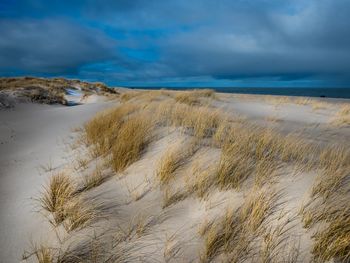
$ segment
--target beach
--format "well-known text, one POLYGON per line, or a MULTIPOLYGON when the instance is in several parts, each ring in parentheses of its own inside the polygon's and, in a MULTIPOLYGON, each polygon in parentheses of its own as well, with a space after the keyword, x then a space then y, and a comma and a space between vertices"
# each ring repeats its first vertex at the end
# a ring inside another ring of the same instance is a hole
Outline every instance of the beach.
POLYGON ((111 103, 102 101, 88 104, 69 107, 57 105, 53 106, 28 103, 17 104, 14 109, 0 109, 1 128, 0 161, 1 173, 0 191, 1 205, 1 240, 0 249, 2 253, 0 262, 19 262, 24 251, 30 247, 30 241, 36 242, 46 237, 50 227, 45 218, 40 215, 37 201, 41 188, 48 180, 50 173, 45 173, 44 165, 51 171, 59 170, 67 161, 67 145, 72 139, 72 130, 81 125, 99 111, 111 105, 111 103))
POLYGON ((328 216, 326 207, 332 206, 348 212, 347 204, 338 202, 347 198, 347 184, 327 180, 336 171, 340 181, 345 180, 348 164, 350 131, 347 100, 214 93, 210 90, 178 91, 156 90, 149 91, 118 89, 119 95, 112 100, 98 95, 76 106, 46 105, 29 102, 19 102, 13 108, 0 110, 1 222, 1 262, 36 262, 45 255, 53 259, 61 258, 69 262, 113 262, 117 261, 138 262, 219 262, 229 260, 243 260, 253 262, 264 257, 268 261, 308 262, 316 257, 322 259, 327 256, 316 250, 318 232, 324 220, 338 220, 337 210, 328 216), (52 197, 63 199, 63 203, 53 203, 52 197), (54 190, 53 179, 58 187, 64 187, 60 191, 54 190))

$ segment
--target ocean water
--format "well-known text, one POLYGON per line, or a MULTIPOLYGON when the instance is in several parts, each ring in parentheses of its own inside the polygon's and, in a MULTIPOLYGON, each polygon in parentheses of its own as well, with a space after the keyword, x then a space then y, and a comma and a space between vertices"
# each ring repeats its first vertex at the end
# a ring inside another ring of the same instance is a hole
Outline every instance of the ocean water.
MULTIPOLYGON (((294 96, 318 97, 341 98, 345 98, 350 99, 350 88, 314 88, 316 87, 308 88, 284 88, 286 87, 280 88, 275 87, 271 88, 248 88, 226 87, 220 87, 218 88, 209 88, 215 90, 218 92, 230 93, 249 94, 271 95, 294 96)), ((180 90, 193 89, 191 88, 175 88, 169 87, 168 89, 176 90, 180 90)), ((144 89, 159 89, 157 88, 141 88, 144 89)))

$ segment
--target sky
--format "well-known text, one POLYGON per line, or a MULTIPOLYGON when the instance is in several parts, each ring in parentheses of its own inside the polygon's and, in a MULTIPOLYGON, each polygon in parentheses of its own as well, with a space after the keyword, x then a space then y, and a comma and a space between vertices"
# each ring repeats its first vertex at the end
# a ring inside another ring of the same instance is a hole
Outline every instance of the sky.
POLYGON ((108 0, 102 1, 84 0, 26 0, 0 0, 0 76, 32 76, 77 78, 90 81, 101 81, 113 86, 195 87, 350 87, 350 0, 108 0))

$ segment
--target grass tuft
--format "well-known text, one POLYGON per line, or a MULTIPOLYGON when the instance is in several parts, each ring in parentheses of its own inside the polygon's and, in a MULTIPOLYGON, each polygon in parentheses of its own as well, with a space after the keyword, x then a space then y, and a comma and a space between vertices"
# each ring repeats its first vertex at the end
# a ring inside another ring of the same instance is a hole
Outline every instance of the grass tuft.
POLYGON ((205 261, 211 261, 215 257, 221 253, 229 254, 233 262, 240 260, 244 260, 251 248, 251 243, 256 237, 259 228, 263 223, 274 211, 278 195, 276 192, 257 191, 259 192, 253 193, 248 197, 240 208, 234 211, 229 209, 221 221, 211 226, 207 232, 205 239, 205 250, 204 255, 205 261))
POLYGON ((70 232, 74 230, 78 230, 83 228, 89 225, 93 220, 97 218, 97 215, 93 206, 84 201, 80 199, 76 198, 66 205, 65 210, 66 220, 62 223, 67 232, 70 232))
POLYGON ((200 89, 202 90, 183 91, 176 94, 175 99, 176 102, 183 103, 191 106, 201 104, 201 98, 213 98, 215 97, 215 93, 213 90, 207 89, 200 89))
POLYGON ((118 131, 113 145, 111 150, 112 154, 112 158, 111 160, 113 168, 117 172, 123 171, 127 167, 134 162, 139 159, 143 151, 150 141, 150 137, 152 125, 152 121, 149 116, 141 114, 132 117, 123 123, 118 131))
POLYGON ((52 251, 52 249, 46 247, 41 245, 39 248, 38 247, 34 253, 36 259, 38 263, 53 263, 54 261, 54 257, 52 251))
POLYGON ((350 214, 348 210, 347 212, 342 215, 336 217, 332 219, 329 225, 325 230, 318 232, 315 236, 315 243, 312 251, 314 258, 316 262, 324 262, 329 261, 333 259, 339 260, 341 262, 349 262, 350 258, 350 214))
POLYGON ((72 198, 75 188, 72 181, 70 177, 63 173, 59 173, 52 176, 50 179, 48 186, 44 187, 44 190, 41 197, 39 201, 43 209, 53 214, 54 222, 56 224, 62 223, 66 216, 64 207, 67 202, 72 198))
POLYGON ((350 106, 349 104, 345 104, 341 106, 341 107, 338 111, 335 116, 332 120, 332 124, 333 123, 338 126, 349 126, 350 124, 350 106))

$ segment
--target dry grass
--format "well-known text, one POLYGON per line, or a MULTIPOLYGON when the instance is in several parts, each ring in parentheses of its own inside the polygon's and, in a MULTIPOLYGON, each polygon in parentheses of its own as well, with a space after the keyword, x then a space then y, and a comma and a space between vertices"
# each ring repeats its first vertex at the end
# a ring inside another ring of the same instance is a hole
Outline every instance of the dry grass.
POLYGON ((339 126, 349 126, 350 124, 350 106, 349 104, 345 104, 341 106, 341 107, 338 111, 335 116, 332 120, 332 123, 339 126))
POLYGON ((273 132, 267 131, 252 130, 243 128, 243 130, 228 126, 225 128, 220 128, 219 133, 215 135, 218 144, 221 144, 222 149, 222 154, 216 176, 216 182, 222 187, 228 187, 237 188, 257 169, 258 179, 259 181, 261 177, 274 169, 278 160, 274 149, 276 149, 276 138, 273 132))
POLYGON ((152 125, 152 121, 148 115, 139 114, 141 115, 134 116, 127 120, 123 124, 118 131, 113 145, 111 150, 112 156, 112 160, 111 158, 113 168, 117 172, 123 171, 127 167, 134 162, 139 159, 143 151, 150 141, 150 137, 152 125))
POLYGON ((47 79, 43 78, 27 77, 22 77, 18 78, 0 78, 0 90, 13 91, 18 95, 29 98, 33 102, 49 104, 60 104, 67 105, 67 102, 65 98, 66 88, 73 88, 78 85, 80 86, 84 94, 91 94, 93 93, 103 95, 117 95, 118 93, 116 90, 108 87, 102 83, 90 83, 77 80, 72 80, 60 78, 47 79))
POLYGON ((294 263, 299 262, 300 252, 299 244, 294 240, 292 240, 290 230, 293 230, 293 225, 290 225, 290 220, 288 219, 281 223, 277 222, 276 226, 270 227, 265 230, 263 235, 262 244, 259 250, 259 261, 263 263, 274 263, 283 262, 294 263))
POLYGON ((219 223, 213 224, 207 232, 204 243, 205 249, 202 259, 205 261, 210 261, 218 255, 222 253, 229 255, 230 261, 235 262, 238 260, 243 261, 247 256, 251 250, 251 242, 258 236, 259 228, 268 217, 271 216, 274 211, 278 194, 272 191, 270 192, 258 191, 255 193, 253 192, 245 201, 243 205, 238 209, 234 211, 230 210, 227 211, 225 216, 219 223))
POLYGON ((85 134, 84 136, 87 144, 95 146, 93 150, 96 152, 95 155, 103 155, 109 153, 110 150, 118 134, 118 131, 125 121, 127 121, 130 115, 140 108, 135 104, 129 103, 102 112, 98 114, 91 120, 85 124, 84 128, 85 134))
POLYGON ((179 260, 178 255, 181 249, 181 242, 180 242, 175 234, 171 234, 173 235, 166 235, 165 242, 164 241, 163 258, 165 263, 171 262, 175 260, 179 260))
POLYGON ((45 246, 42 245, 37 248, 36 248, 34 252, 33 251, 36 261, 39 263, 54 263, 54 257, 52 249, 49 248, 45 246))
POLYGON ((36 87, 30 90, 27 88, 22 94, 27 97, 33 102, 47 104, 62 104, 66 106, 67 102, 65 98, 65 92, 54 89, 48 89, 36 87))
POLYGON ((102 184, 103 183, 105 178, 104 177, 102 174, 102 168, 98 166, 96 166, 96 168, 93 172, 88 174, 89 175, 84 176, 83 184, 84 184, 83 188, 84 190, 88 190, 98 186, 102 184))
POLYGON ((44 192, 43 190, 42 196, 39 201, 43 209, 51 213, 52 213, 54 221, 52 223, 56 225, 62 222, 66 217, 65 205, 72 197, 74 193, 75 189, 74 185, 70 177, 63 173, 59 173, 51 177, 48 186, 44 187, 44 192))
POLYGON ((147 193, 152 188, 151 183, 147 177, 145 177, 144 181, 140 184, 135 187, 136 186, 130 186, 127 180, 124 181, 124 184, 127 190, 129 195, 134 202, 135 202, 143 198, 147 193))
POLYGON ((301 105, 309 105, 310 103, 310 99, 308 98, 302 97, 300 97, 294 100, 295 105, 296 104, 301 105))
POLYGON ((326 199, 330 197, 333 194, 341 192, 346 193, 350 176, 349 172, 350 168, 350 150, 342 146, 334 146, 325 149, 321 152, 320 157, 320 165, 323 169, 320 173, 315 184, 313 188, 312 195, 315 197, 320 196, 326 199))
POLYGON ((314 235, 314 243, 312 249, 315 262, 327 262, 333 259, 338 262, 348 262, 350 258, 350 219, 349 221, 350 216, 349 195, 345 195, 341 193, 337 193, 332 196, 327 198, 320 203, 314 200, 305 207, 302 212, 305 225, 308 228, 318 225, 317 231, 314 235))
POLYGON ((168 102, 166 103, 162 103, 156 104, 155 109, 158 122, 163 125, 168 126, 182 127, 186 133, 193 135, 200 139, 210 137, 215 133, 215 129, 219 126, 225 116, 223 112, 214 109, 207 106, 190 106, 185 104, 179 103, 174 103, 168 102))
POLYGON ((278 117, 279 116, 273 115, 271 116, 269 116, 264 119, 269 122, 274 122, 275 123, 281 121, 278 117))
POLYGON ((85 158, 81 157, 77 157, 75 161, 76 161, 76 164, 74 168, 77 170, 85 170, 88 166, 89 160, 85 158))
POLYGON ((228 122, 220 124, 214 135, 215 146, 216 145, 222 148, 222 154, 218 169, 216 182, 223 188, 239 188, 242 184, 250 175, 255 174, 257 183, 261 184, 272 179, 276 174, 278 168, 284 163, 297 165, 301 169, 308 170, 314 168, 319 165, 319 147, 313 144, 307 143, 299 137, 295 136, 281 136, 278 132, 257 126, 237 123, 233 124, 228 122))
POLYGON ((210 221, 207 219, 205 219, 198 227, 198 234, 201 236, 203 236, 208 233, 209 230, 211 229, 214 222, 213 220, 211 221, 210 221))
POLYGON ((133 114, 139 107, 134 104, 125 104, 121 106, 104 112, 98 115, 92 120, 85 125, 85 130, 87 139, 90 144, 93 144, 94 155, 101 155, 112 154, 111 160, 111 164, 115 171, 119 172, 125 169, 126 167, 139 158, 143 150, 150 141, 152 122, 150 116, 142 113, 133 114))
POLYGON ((313 110, 317 110, 324 109, 329 107, 329 104, 325 102, 316 100, 312 100, 311 102, 310 100, 311 104, 313 110))
POLYGON ((255 181, 256 185, 261 186, 267 183, 273 183, 278 171, 279 165, 276 161, 268 157, 266 158, 262 158, 256 161, 255 172, 255 181))
POLYGON ((269 95, 265 95, 260 97, 255 97, 259 99, 263 99, 267 102, 278 106, 278 105, 290 103, 292 102, 292 98, 285 96, 269 95))
POLYGON ((86 237, 86 241, 78 244, 72 243, 68 247, 64 246, 64 248, 45 245, 34 245, 31 250, 31 252, 25 251, 23 254, 22 259, 26 262, 51 263, 79 263, 86 262, 90 263, 109 262, 124 262, 129 259, 131 262, 136 259, 131 257, 127 258, 127 251, 118 247, 118 243, 114 241, 110 241, 109 237, 105 235, 98 235, 94 234, 93 236, 86 237), (105 237, 109 241, 103 240, 105 237), (111 252, 111 248, 116 248, 111 252))
POLYGON ((170 190, 170 188, 168 186, 164 191, 162 209, 166 208, 179 202, 186 199, 188 197, 189 193, 185 191, 181 190, 170 190))
POLYGON ((49 220, 54 226, 58 226, 61 222, 63 225, 68 232, 73 230, 82 228, 87 225, 90 221, 96 217, 95 211, 92 206, 75 196, 76 190, 73 182, 70 177, 65 174, 60 173, 53 176, 50 179, 49 185, 45 187, 41 197, 39 201, 43 209, 51 213, 53 217, 53 221, 49 220))
POLYGON ((244 153, 242 152, 238 155, 235 154, 241 150, 235 148, 237 145, 231 145, 233 146, 225 147, 223 150, 216 176, 216 180, 217 184, 223 188, 228 187, 236 188, 240 187, 243 182, 253 173, 254 169, 255 162, 248 156, 244 156, 244 153))
POLYGON ((349 197, 350 189, 349 185, 350 179, 350 153, 348 149, 344 147, 335 146, 323 150, 320 155, 320 165, 322 168, 312 190, 312 198, 308 204, 304 207, 302 211, 304 226, 310 228, 317 224, 321 226, 314 237, 315 242, 313 245, 312 253, 316 262, 324 262, 333 259, 338 260, 342 262, 346 262, 350 260, 350 214, 349 197))
POLYGON ((178 92, 175 96, 175 101, 181 103, 187 104, 193 106, 191 105, 196 105, 201 104, 201 98, 213 98, 215 97, 215 93, 213 90, 207 89, 201 89, 203 90, 198 90, 186 91, 178 92))
POLYGON ((143 92, 135 91, 128 91, 126 92, 121 94, 120 98, 121 102, 128 102, 128 101, 141 95, 142 93, 143 92))
POLYGON ((349 262, 350 258, 350 210, 344 212, 344 214, 334 217, 331 221, 329 225, 325 230, 318 232, 315 236, 315 243, 313 249, 314 258, 318 262, 324 262, 328 261, 332 259, 336 259, 342 262, 349 262))
POLYGON ((89 225, 93 220, 97 218, 97 215, 93 205, 89 204, 85 201, 83 201, 79 198, 75 198, 75 199, 70 201, 65 207, 65 220, 63 221, 63 225, 67 232, 72 232, 70 231, 81 229, 89 225))
POLYGON ((203 164, 200 165, 196 163, 195 163, 193 164, 192 165, 191 170, 187 177, 185 182, 186 184, 187 193, 192 194, 190 193, 195 193, 198 198, 202 199, 206 199, 208 196, 213 185, 215 185, 215 178, 214 176, 216 172, 216 165, 212 165, 206 166, 203 164))
POLYGON ((194 98, 191 94, 183 93, 179 93, 181 94, 177 94, 175 98, 176 102, 182 103, 190 105, 195 105, 200 103, 200 102, 199 98, 195 97, 194 98))
POLYGON ((97 92, 113 94, 119 94, 116 90, 108 87, 104 84, 99 82, 92 83, 78 80, 67 79, 63 78, 48 78, 26 77, 16 77, 12 78, 0 78, 0 89, 12 89, 12 90, 20 88, 33 87, 49 88, 53 88, 59 91, 61 88, 72 87, 79 85, 83 91, 88 92, 94 92, 99 93, 97 92))
POLYGON ((191 142, 185 146, 185 142, 170 146, 160 160, 156 171, 156 175, 162 186, 163 185, 168 184, 172 178, 176 170, 182 166, 188 159, 189 157, 193 155, 198 148, 194 142, 191 142))

